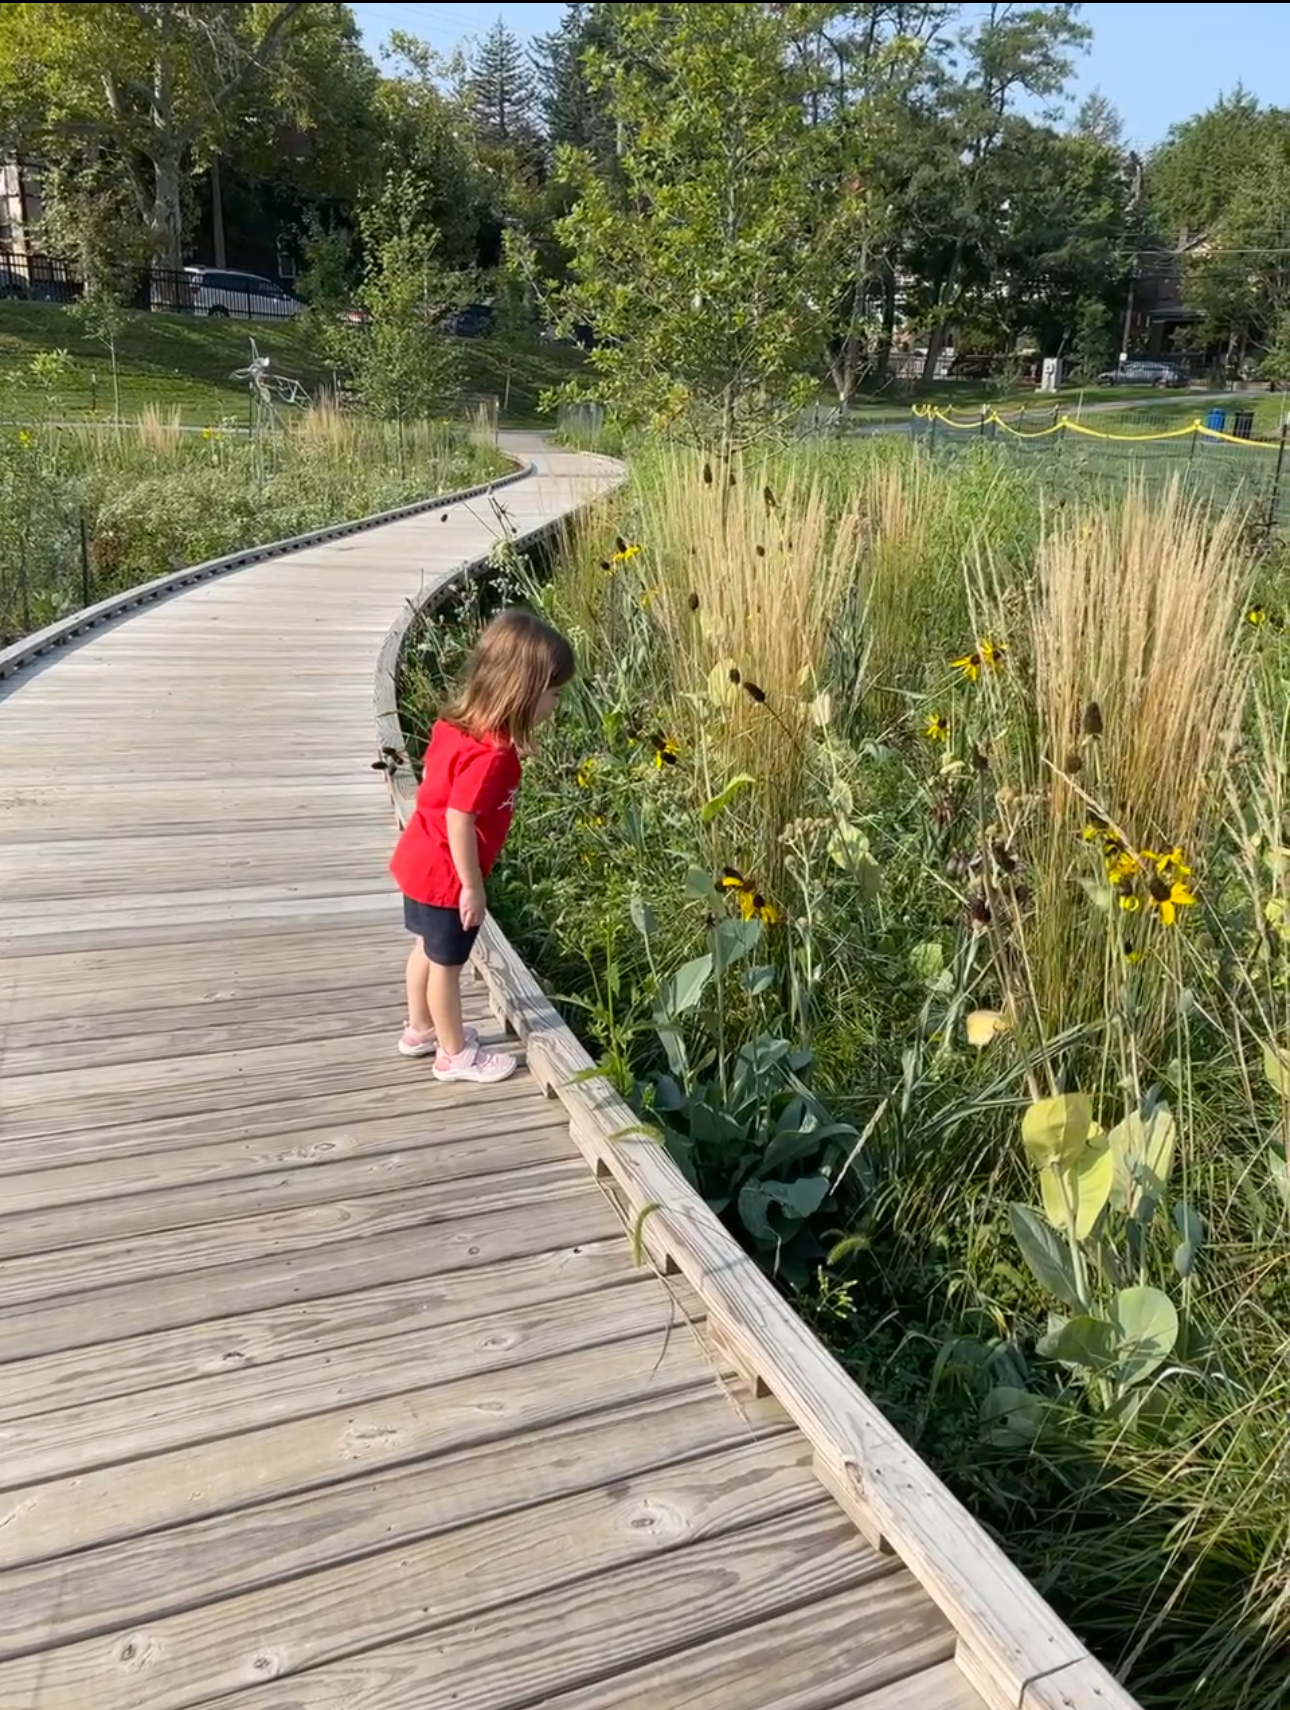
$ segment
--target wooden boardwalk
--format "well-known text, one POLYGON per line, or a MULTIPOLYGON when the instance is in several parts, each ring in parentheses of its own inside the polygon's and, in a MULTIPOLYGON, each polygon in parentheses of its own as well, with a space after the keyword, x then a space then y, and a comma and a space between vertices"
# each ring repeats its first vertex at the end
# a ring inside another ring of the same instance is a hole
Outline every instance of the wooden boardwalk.
MULTIPOLYGON (((812 1449, 773 1400, 755 1398, 706 1339, 702 1298, 633 1264, 620 1220, 571 1141, 565 1113, 526 1071, 497 1089, 443 1087, 393 1050, 402 1019, 400 914, 384 870, 393 835, 384 781, 371 770, 373 661, 401 604, 491 543, 489 506, 475 501, 200 584, 0 683, 0 1705, 5 1710, 522 1710, 982 1710, 957 1662, 952 1627, 897 1556, 874 1551, 812 1474, 812 1449)), ((501 496, 519 530, 575 507, 609 477, 594 461, 540 454, 539 473, 501 496)), ((473 997, 486 1038, 502 1031, 473 997)))

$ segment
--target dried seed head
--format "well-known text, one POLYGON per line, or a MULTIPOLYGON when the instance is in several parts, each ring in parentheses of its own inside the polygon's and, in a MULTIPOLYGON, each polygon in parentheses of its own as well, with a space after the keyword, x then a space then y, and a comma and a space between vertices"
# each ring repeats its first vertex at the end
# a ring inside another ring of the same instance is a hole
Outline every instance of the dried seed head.
POLYGON ((752 701, 759 705, 765 704, 767 700, 766 692, 757 684, 745 679, 741 685, 752 701))
POLYGON ((692 592, 688 595, 687 602, 688 607, 691 612, 695 612, 699 609, 700 601, 699 595, 695 592, 692 592))
POLYGON ((1095 738, 1100 737, 1103 733, 1103 719, 1100 705, 1095 701, 1090 701, 1085 707, 1082 718, 1082 731, 1084 735, 1095 738))
POLYGON ((712 486, 714 477, 710 462, 705 462, 703 469, 703 481, 706 486, 712 486))
POLYGON ((729 670, 728 676, 731 684, 737 687, 741 685, 742 681, 742 676, 740 670, 736 667, 732 666, 729 670))

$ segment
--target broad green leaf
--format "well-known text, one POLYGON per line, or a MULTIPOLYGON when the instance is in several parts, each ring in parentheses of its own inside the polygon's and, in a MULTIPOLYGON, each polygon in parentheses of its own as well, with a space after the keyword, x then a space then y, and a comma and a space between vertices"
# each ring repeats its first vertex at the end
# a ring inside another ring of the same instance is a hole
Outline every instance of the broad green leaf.
POLYGON ((1290 1209, 1290 1165, 1288 1165, 1286 1151, 1280 1141, 1276 1140, 1269 1145, 1267 1156, 1269 1170, 1273 1184, 1286 1206, 1290 1209))
POLYGON ((629 914, 633 924, 641 935, 648 940, 657 930, 657 919, 651 906, 637 894, 633 894, 629 901, 629 914))
POLYGON ((1076 1236, 1082 1241, 1090 1235, 1110 1198, 1113 1178, 1113 1164, 1109 1149, 1103 1140, 1087 1144, 1083 1152, 1073 1163, 1048 1165, 1040 1170, 1040 1184, 1045 1213, 1055 1229, 1064 1233, 1068 1227, 1067 1204, 1074 1206, 1076 1236))
POLYGON ((1116 1326, 1106 1320, 1087 1315, 1079 1315, 1068 1322, 1055 1340, 1054 1355, 1062 1363, 1078 1366, 1105 1377, 1115 1370, 1119 1356, 1120 1337, 1116 1326))
POLYGON ((682 965, 664 987, 663 1004, 666 1014, 673 1017, 683 1014, 694 1008, 700 1000, 713 971, 713 955, 705 954, 682 965))
POLYGON ((934 983, 940 976, 944 969, 944 953, 939 941, 925 941, 913 947, 909 954, 909 966, 916 977, 928 984, 934 983))
POLYGON ((836 826, 829 839, 828 852, 830 858, 842 871, 855 874, 864 864, 872 864, 871 850, 868 836, 859 828, 848 822, 841 822, 836 826))
POLYGON ((735 962, 747 955, 759 942, 762 930, 760 921, 755 918, 749 920, 737 919, 727 919, 720 921, 714 929, 712 934, 714 964, 717 974, 721 975, 735 962))
POLYGON ((1158 1205, 1163 1199, 1173 1165, 1176 1131, 1174 1120, 1167 1106, 1158 1105, 1146 1120, 1135 1110, 1113 1129, 1107 1137, 1114 1164, 1112 1203, 1131 1216, 1137 1216, 1144 1210, 1144 1200, 1158 1205))
POLYGON ((700 816, 703 823, 708 823, 733 802, 743 790, 753 785, 755 781, 750 774, 738 774, 721 791, 702 806, 700 816))
POLYGON ((1036 1440, 1043 1425, 1046 1408, 1042 1399, 1016 1387, 1001 1385, 988 1391, 981 1403, 980 1420, 988 1441, 999 1447, 1025 1448, 1036 1440))
POLYGON ((1290 1090, 1290 1056, 1285 1049, 1266 1041, 1263 1046, 1263 1065, 1266 1078, 1276 1092, 1283 1096, 1290 1090))
POLYGON ((746 1183, 739 1193, 738 1205, 741 1218, 752 1237, 761 1245, 776 1246, 783 1237, 770 1224, 768 1214, 771 1207, 780 1207, 794 1222, 801 1222, 818 1210, 829 1193, 831 1185, 826 1177, 816 1175, 804 1177, 790 1183, 768 1180, 757 1180, 746 1183))
POLYGON ((774 968, 764 965, 758 965, 745 970, 741 978, 741 983, 746 993, 751 996, 758 996, 770 989, 774 981, 774 968))
POLYGON ((1073 1093, 1039 1101, 1029 1107, 1022 1119, 1022 1141, 1031 1162, 1038 1167, 1054 1164, 1071 1164, 1078 1158, 1084 1149, 1093 1124, 1091 1100, 1084 1093, 1073 1093))
POLYGON ((1118 1356, 1118 1380, 1127 1385, 1137 1384, 1148 1378, 1168 1359, 1176 1344, 1179 1331, 1179 1320, 1172 1301, 1162 1291, 1149 1287, 1132 1287, 1119 1291, 1113 1305, 1113 1321, 1119 1339, 1118 1356))
POLYGON ((1186 1201, 1180 1201, 1173 1207, 1173 1221, 1180 1238, 1198 1248, 1203 1244, 1205 1233, 1204 1221, 1186 1201))
POLYGON ((1082 1312, 1084 1307, 1079 1295, 1070 1253, 1067 1247, 1047 1224, 1028 1206, 1013 1203, 1009 1208, 1009 1223, 1025 1263, 1040 1285, 1076 1312, 1082 1312))
POLYGON ((688 869, 685 882, 686 893, 712 905, 719 905, 721 900, 719 892, 709 873, 701 868, 692 866, 688 869))

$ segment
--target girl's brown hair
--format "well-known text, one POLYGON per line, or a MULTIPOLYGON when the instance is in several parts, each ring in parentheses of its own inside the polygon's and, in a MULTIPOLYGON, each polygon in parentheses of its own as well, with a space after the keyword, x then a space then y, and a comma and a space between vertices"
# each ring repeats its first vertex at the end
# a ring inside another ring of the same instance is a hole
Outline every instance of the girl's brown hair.
POLYGON ((444 719, 476 737, 503 736, 522 749, 529 742, 539 701, 547 690, 569 683, 576 671, 572 648, 562 635, 523 608, 508 608, 496 616, 484 629, 471 656, 459 693, 440 713, 444 719))

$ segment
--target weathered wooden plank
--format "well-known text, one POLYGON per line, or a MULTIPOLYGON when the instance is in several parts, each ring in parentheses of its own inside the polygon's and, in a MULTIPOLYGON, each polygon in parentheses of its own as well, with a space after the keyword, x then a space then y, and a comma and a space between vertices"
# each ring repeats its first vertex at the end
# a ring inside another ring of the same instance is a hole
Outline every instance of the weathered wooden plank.
POLYGON ((831 1473, 830 1488, 853 1509, 856 1523, 886 1540, 915 1574, 960 1634, 962 1665, 988 1705, 1017 1710, 1029 1685, 1078 1662, 1087 1680, 1099 1680, 1103 1710, 1136 1710, 1130 1697, 1086 1652, 1084 1646, 863 1393, 857 1388, 693 1191, 661 1147, 621 1137, 633 1118, 605 1081, 580 1079, 592 1065, 529 972, 492 923, 486 923, 474 957, 492 992, 495 1009, 509 1016, 526 1038, 530 1067, 566 1104, 575 1138, 588 1158, 616 1181, 633 1216, 651 1206, 645 1237, 653 1253, 674 1263, 703 1299, 743 1372, 756 1372, 788 1411, 831 1473))
MULTIPOLYGON (((483 1269, 381 1284, 317 1301, 299 1301, 208 1322, 119 1339, 110 1320, 101 1326, 102 1339, 87 1347, 32 1357, 0 1368, 0 1421, 26 1421, 43 1416, 168 1386, 184 1387, 205 1379, 249 1368, 264 1370, 304 1353, 338 1349, 411 1326, 426 1328, 544 1304, 641 1278, 620 1238, 501 1260, 483 1269)), ((693 1310, 693 1297, 685 1289, 684 1302, 693 1310)))
POLYGON ((541 1527, 541 1504, 707 1456, 715 1451, 782 1436, 788 1423, 774 1404, 746 1401, 737 1409, 716 1385, 705 1381, 700 1388, 641 1394, 597 1416, 591 1429, 583 1418, 371 1476, 367 1471, 346 1483, 241 1511, 232 1524, 224 1515, 0 1573, 0 1658, 46 1649, 55 1611, 59 1641, 65 1643, 207 1604, 431 1537, 441 1538, 491 1516, 523 1510, 541 1527))
POLYGON ((567 1124, 555 1123, 537 1100, 522 1108, 531 1125, 495 1125, 491 1131, 458 1139, 449 1132, 434 1145, 402 1145, 326 1153, 244 1173, 216 1170, 208 1179, 170 1186, 120 1187, 94 1196, 93 1210, 74 1200, 18 1213, 2 1191, 0 1197, 0 1298, 4 1298, 7 1260, 49 1258, 51 1271, 62 1271, 57 1255, 90 1245, 102 1256, 105 1246, 172 1231, 186 1231, 185 1249, 197 1230, 195 1248, 219 1241, 212 1229, 273 1212, 336 1205, 375 1196, 472 1183, 483 1193, 499 1174, 509 1178, 544 1166, 571 1165, 561 1181, 570 1186, 586 1173, 568 1137, 567 1124), (532 1126, 533 1115, 547 1119, 532 1126))
POLYGON ((440 1539, 414 1542, 221 1603, 150 1621, 144 1637, 133 1628, 0 1665, 0 1702, 20 1704, 44 1699, 68 1710, 182 1710, 264 1678, 268 1656, 277 1681, 455 1622, 472 1621, 497 1606, 521 1611, 524 1600, 610 1575, 627 1564, 657 1565, 656 1579, 670 1572, 673 1551, 741 1531, 754 1551, 761 1527, 822 1508, 802 1461, 805 1446, 783 1438, 724 1449, 717 1455, 562 1499, 537 1517, 528 1512, 486 1520, 454 1535, 448 1549, 440 1539), (542 1548, 532 1548, 535 1517, 541 1526, 542 1548))
POLYGON ((166 1277, 163 1288, 153 1278, 98 1288, 0 1314, 0 1358, 11 1361, 184 1326, 209 1322, 277 1305, 316 1300, 392 1283, 459 1271, 473 1273, 505 1260, 621 1236, 621 1225, 601 1195, 580 1185, 570 1195, 544 1203, 538 1216, 527 1203, 438 1224, 431 1240, 419 1223, 382 1235, 368 1233, 361 1242, 341 1241, 283 1255, 265 1251, 246 1261, 166 1277))
POLYGON ((537 1218, 547 1203, 576 1195, 597 1196, 578 1163, 542 1164, 503 1176, 441 1183, 393 1193, 377 1193, 241 1217, 231 1222, 168 1230, 135 1238, 126 1245, 110 1240, 0 1262, 0 1301, 6 1308, 147 1278, 190 1277, 203 1270, 253 1262, 269 1251, 281 1262, 289 1254, 367 1239, 414 1226, 429 1233, 450 1220, 485 1219, 496 1212, 527 1205, 537 1218))
POLYGON ((662 1339, 654 1330, 641 1337, 603 1345, 590 1365, 585 1351, 559 1356, 537 1365, 506 1368, 427 1391, 399 1394, 220 1440, 0 1494, 0 1568, 61 1557, 100 1544, 243 1509, 284 1496, 321 1489, 370 1473, 485 1444, 575 1418, 594 1431, 600 1412, 646 1397, 695 1390, 707 1373, 690 1338, 679 1334, 662 1339))
MULTIPOLYGON (((339 1346, 318 1335, 316 1349, 295 1352, 266 1367, 231 1363, 223 1372, 186 1382, 79 1405, 27 1419, 0 1422, 0 1488, 33 1484, 330 1411, 346 1403, 366 1404, 587 1349, 587 1377, 593 1389, 596 1358, 604 1345, 657 1332, 660 1346, 672 1335, 691 1340, 684 1316, 649 1274, 611 1287, 456 1321, 424 1321, 417 1303, 402 1295, 389 1304, 378 1295, 334 1303, 343 1322, 364 1314, 370 1333, 362 1339, 352 1335, 339 1346)), ((704 1363, 695 1347, 696 1375, 704 1363)), ((690 1316, 702 1310, 690 1302, 690 1316)))
MULTIPOLYGON (((260 1686, 250 1703, 258 1710, 425 1710, 428 1705, 452 1704, 455 1710, 508 1710, 513 1704, 542 1704, 565 1691, 732 1630, 752 1628, 757 1621, 852 1587, 856 1620, 862 1624, 868 1604, 899 1583, 903 1576, 866 1547, 831 1504, 825 1502, 752 1528, 699 1541, 669 1557, 665 1574, 651 1557, 531 1599, 480 1610, 453 1626, 431 1628, 421 1636, 260 1686)), ((209 1700, 210 1710, 249 1710, 248 1701, 237 1691, 209 1700)), ((273 1648, 257 1678, 264 1679, 291 1665, 291 1655, 273 1648)))
POLYGON ((981 1710, 981 1703, 949 1658, 954 1642, 949 1627, 911 1577, 902 1573, 875 1585, 847 1591, 679 1651, 544 1702, 543 1710, 650 1710, 683 1705, 685 1710, 857 1710, 981 1710))
POLYGON ((391 1154, 432 1148, 445 1177, 484 1174, 575 1156, 565 1120, 546 1101, 533 1098, 531 1086, 527 1097, 455 1107, 450 1114, 431 1116, 420 1099, 410 1098, 403 1114, 324 1127, 305 1119, 288 1138, 212 1139, 205 1145, 174 1146, 160 1158, 153 1152, 110 1151, 98 1160, 3 1173, 5 1160, 0 1157, 0 1250, 22 1251, 36 1225, 32 1214, 56 1214, 69 1222, 66 1229, 51 1223, 44 1245, 55 1247, 91 1237, 96 1225, 74 1208, 146 1192, 167 1192, 196 1183, 230 1182, 345 1160, 377 1161, 391 1154))
MULTIPOLYGON (((33 1160, 49 1159, 51 1168, 181 1150, 208 1140, 212 1145, 229 1140, 264 1142, 290 1135, 302 1136, 298 1142, 308 1156, 317 1144, 326 1156, 331 1136, 368 1122, 409 1120, 422 1123, 428 1135, 454 1131, 456 1125, 495 1108, 498 1130, 504 1134, 521 1107, 533 1107, 534 1084, 524 1073, 491 1087, 435 1082, 423 1061, 419 1068, 401 1063, 390 1079, 378 1086, 328 1091, 325 1085, 293 1098, 288 1085, 275 1089, 276 1096, 242 1106, 233 1105, 176 1116, 134 1117, 84 1129, 57 1127, 30 1135, 0 1139, 0 1177, 30 1170, 33 1160)), ((500 1033, 492 1026, 481 1028, 482 1039, 498 1039, 500 1033)))

